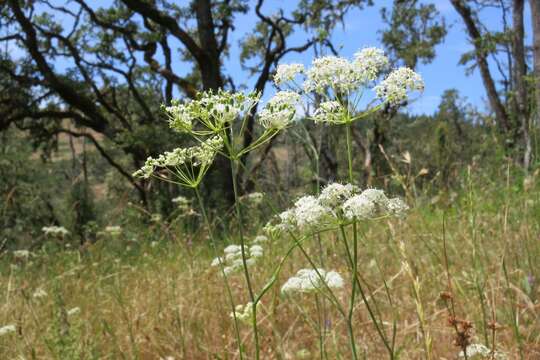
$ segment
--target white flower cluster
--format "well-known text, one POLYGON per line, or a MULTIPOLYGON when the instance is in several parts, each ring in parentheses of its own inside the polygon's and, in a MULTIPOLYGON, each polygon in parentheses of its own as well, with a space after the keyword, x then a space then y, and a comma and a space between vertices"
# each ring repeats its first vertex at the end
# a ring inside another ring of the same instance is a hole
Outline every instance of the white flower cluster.
MULTIPOLYGON (((304 74, 304 80, 298 92, 310 93, 314 92, 322 96, 323 100, 314 113, 312 117, 314 121, 335 124, 343 124, 359 119, 358 114, 363 114, 356 107, 361 96, 365 89, 372 88, 380 102, 392 105, 400 105, 408 99, 409 93, 416 91, 423 91, 424 85, 422 78, 411 69, 404 67, 393 70, 386 79, 380 81, 381 75, 389 69, 389 61, 383 50, 373 47, 368 47, 356 52, 352 61, 345 58, 334 56, 326 56, 314 59, 310 67, 306 69, 300 64, 279 65, 274 78, 275 85, 279 85, 294 80, 297 75, 304 74)), ((265 114, 266 119, 270 119, 269 115, 265 114)), ((369 113, 366 109, 365 114, 369 113)))
POLYGON ((416 73, 412 70, 406 67, 402 67, 395 70, 384 80, 378 85, 374 89, 378 98, 392 105, 400 105, 408 99, 408 93, 415 91, 424 91, 424 82, 420 75, 416 73))
POLYGON ((282 294, 299 293, 305 293, 320 290, 324 290, 327 288, 342 288, 344 284, 344 281, 340 274, 334 271, 327 271, 323 269, 301 269, 296 274, 296 275, 288 279, 284 284, 281 289, 282 294))
POLYGON ((25 261, 29 259, 30 257, 34 255, 33 253, 28 250, 16 250, 14 251, 13 252, 13 257, 18 260, 23 260, 25 261))
POLYGON ((185 164, 190 167, 203 166, 208 166, 213 160, 216 154, 223 146, 223 140, 219 136, 215 136, 206 140, 199 145, 187 148, 178 148, 170 152, 166 152, 162 154, 156 159, 149 157, 146 161, 144 166, 133 174, 134 177, 138 177, 149 178, 154 172, 156 168, 178 167, 185 164))
POLYGON ((119 226, 106 226, 105 231, 107 233, 112 236, 119 236, 122 232, 122 228, 119 226))
POLYGON ((255 237, 252 242, 254 244, 258 244, 267 243, 269 240, 267 236, 263 235, 259 235, 255 237))
POLYGON ((243 196, 242 195, 242 200, 246 200, 248 202, 252 205, 257 205, 261 204, 264 197, 264 194, 259 192, 254 192, 252 193, 247 194, 243 196))
POLYGON ((70 316, 78 315, 81 311, 82 310, 78 307, 73 307, 75 308, 70 309, 67 311, 67 315, 70 316))
POLYGON ((395 198, 391 199, 387 198, 382 190, 374 189, 368 189, 359 194, 351 197, 342 205, 343 214, 345 218, 351 220, 355 218, 358 219, 368 219, 377 216, 394 215, 399 216, 408 210, 408 206, 399 198, 395 198))
POLYGON ((297 107, 300 102, 300 96, 298 93, 291 91, 279 91, 269 100, 263 109, 259 112, 259 122, 264 128, 282 129, 288 126, 294 119, 296 113, 297 107))
POLYGON ((385 55, 383 50, 378 48, 372 47, 368 47, 370 48, 365 48, 355 53, 355 57, 354 64, 357 69, 360 75, 360 79, 365 83, 371 82, 375 80, 379 77, 380 73, 388 68, 389 64, 389 60, 385 55))
POLYGON ((290 64, 282 64, 277 66, 276 73, 274 76, 274 81, 276 85, 280 85, 287 82, 294 80, 296 76, 304 71, 304 64, 292 63, 290 64))
POLYGON ((192 128, 194 119, 189 104, 184 104, 173 100, 172 105, 164 108, 169 118, 169 126, 179 132, 189 132, 192 128))
POLYGON ((194 130, 195 123, 200 123, 209 130, 213 131, 221 129, 244 113, 248 112, 260 99, 260 94, 255 93, 245 94, 238 92, 234 93, 222 90, 216 92, 210 91, 202 93, 199 99, 189 101, 182 103, 177 101, 173 102, 171 106, 164 108, 169 118, 169 126, 176 131, 181 132, 190 132, 194 130))
POLYGON ((5 335, 16 332, 16 326, 11 324, 10 325, 6 325, 2 327, 0 327, 0 336, 4 336, 5 335))
POLYGON ((344 58, 333 56, 327 56, 313 59, 312 66, 306 72, 306 79, 303 85, 304 92, 316 92, 322 94, 326 92, 328 88, 332 89, 339 93, 346 93, 354 91, 362 84, 362 78, 360 73, 355 65, 344 58))
MULTIPOLYGON (((503 353, 496 350, 494 354, 491 349, 482 344, 471 344, 466 347, 466 353, 468 358, 472 360, 475 359, 485 359, 506 360, 507 356, 503 353)), ((465 354, 462 350, 459 354, 459 357, 465 358, 465 354)))
POLYGON ((69 234, 68 230, 61 226, 44 226, 46 227, 42 227, 42 230, 45 235, 50 236, 64 236, 69 234))
POLYGON ((253 302, 249 302, 245 305, 237 305, 234 311, 234 313, 230 312, 230 317, 232 318, 236 317, 239 321, 244 323, 246 324, 250 324, 253 318, 253 302))
POLYGON ((172 199, 172 202, 178 206, 178 208, 182 209, 186 209, 189 207, 190 201, 189 199, 185 197, 180 195, 172 199))
POLYGON ((324 206, 328 208, 335 208, 339 206, 347 199, 351 197, 359 192, 359 188, 351 184, 332 183, 326 186, 321 192, 319 196, 319 202, 324 206))
MULTIPOLYGON (((212 260, 211 266, 215 267, 220 265, 221 262, 224 266, 225 275, 231 274, 243 268, 242 252, 241 245, 228 245, 224 250, 224 257, 218 257, 212 260)), ((246 256, 246 264, 250 266, 254 265, 257 258, 263 257, 263 248, 259 245, 255 244, 245 248, 246 256)))
POLYGON ((48 296, 47 292, 42 288, 37 288, 33 294, 32 296, 37 299, 44 298, 48 296))
POLYGON ((344 118, 347 114, 347 109, 341 105, 338 101, 323 101, 315 111, 313 115, 313 120, 318 123, 324 122, 338 124, 343 121, 344 118))
POLYGON ((336 222, 340 220, 367 219, 383 216, 402 216, 409 207, 399 198, 388 199, 382 190, 372 189, 367 189, 362 192, 354 185, 334 183, 324 188, 318 197, 308 195, 297 200, 293 207, 278 215, 278 224, 274 226, 269 224, 265 228, 270 234, 273 230, 286 231, 297 228, 302 231, 319 228, 336 222))

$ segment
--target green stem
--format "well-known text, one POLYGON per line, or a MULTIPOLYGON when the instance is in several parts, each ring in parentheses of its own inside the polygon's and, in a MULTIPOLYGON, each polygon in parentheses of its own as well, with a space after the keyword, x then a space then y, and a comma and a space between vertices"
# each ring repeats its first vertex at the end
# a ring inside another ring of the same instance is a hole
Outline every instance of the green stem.
MULTIPOLYGON (((389 353, 390 359, 394 359, 394 353, 391 346, 387 340, 386 335, 383 331, 371 306, 358 276, 358 273, 351 270, 354 282, 363 301, 365 305, 371 320, 373 323, 379 336, 383 342, 385 347, 389 353)), ((353 256, 348 245, 347 239, 344 227, 340 226, 343 241, 345 246, 347 258, 349 262, 349 266, 353 269, 354 267, 354 263, 353 256)))
MULTIPOLYGON (((358 256, 357 241, 358 243, 356 226, 357 226, 356 220, 353 220, 353 230, 354 234, 353 243, 353 253, 351 261, 352 281, 352 288, 347 321, 348 323, 351 346, 355 359, 356 357, 356 348, 352 324, 357 287, 359 283, 357 276, 357 260, 358 256)), ((354 179, 353 179, 352 156, 351 127, 352 126, 350 122, 346 124, 346 139, 347 149, 348 171, 349 183, 353 185, 354 179)), ((347 251, 350 258, 350 253, 345 236, 343 239, 346 245, 347 251)), ((343 227, 341 227, 343 235, 345 234, 343 227)))
MULTIPOLYGON (((231 289, 228 283, 227 277, 224 271, 223 261, 219 261, 220 270, 221 270, 225 285, 230 304, 234 322, 235 334, 240 357, 240 359, 243 359, 242 343, 239 330, 238 321, 236 315, 236 311, 231 289)), ((212 247, 214 254, 217 258, 217 251, 216 244, 211 225, 205 209, 204 203, 197 186, 194 189, 206 226, 207 226, 212 247)))
POLYGON ((241 249, 242 260, 244 273, 253 310, 252 325, 256 351, 256 359, 259 360, 260 356, 260 350, 258 333, 257 322, 257 314, 256 310, 257 304, 256 299, 251 282, 249 271, 247 266, 244 235, 243 230, 243 221, 239 199, 237 179, 238 171, 238 167, 237 160, 231 160, 231 171, 235 201, 235 208, 237 220, 238 221, 241 249))
POLYGON ((352 152, 351 131, 352 133, 351 127, 351 123, 347 123, 346 126, 346 139, 347 147, 348 167, 348 171, 349 181, 352 185, 354 181, 353 175, 352 162, 352 152))

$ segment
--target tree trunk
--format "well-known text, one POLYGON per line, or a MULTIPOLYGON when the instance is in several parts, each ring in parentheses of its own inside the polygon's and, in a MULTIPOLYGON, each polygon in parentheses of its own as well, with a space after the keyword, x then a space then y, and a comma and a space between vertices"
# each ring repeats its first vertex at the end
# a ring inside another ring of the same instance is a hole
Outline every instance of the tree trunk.
MULTIPOLYGON (((199 44, 203 50, 205 61, 198 63, 204 90, 217 90, 223 87, 223 79, 221 73, 221 62, 215 32, 215 26, 212 14, 210 0, 197 0, 195 3, 195 9, 197 20, 197 29, 199 40, 199 44)), ((234 195, 232 181, 231 163, 228 159, 222 156, 218 156, 215 161, 205 181, 208 185, 208 191, 213 199, 221 199, 225 202, 225 206, 231 206, 234 202, 234 195)))
POLYGON ((512 50, 514 61, 514 67, 515 95, 517 107, 517 112, 516 116, 521 127, 520 131, 523 138, 524 145, 522 162, 525 169, 529 169, 531 153, 531 142, 529 134, 529 116, 526 83, 526 64, 524 42, 524 0, 513 0, 513 25, 512 40, 513 46, 512 50))
POLYGON ((536 125, 538 126, 540 123, 540 0, 529 0, 531 11, 532 18, 533 38, 533 52, 535 81, 535 85, 536 119, 536 125))
POLYGON ((481 77, 487 94, 492 111, 494 111, 497 123, 501 132, 507 136, 511 135, 512 127, 506 110, 498 95, 493 77, 489 68, 486 51, 482 46, 482 36, 474 18, 471 8, 462 0, 451 0, 452 5, 461 17, 466 27, 469 36, 475 48, 475 56, 480 72, 481 77))

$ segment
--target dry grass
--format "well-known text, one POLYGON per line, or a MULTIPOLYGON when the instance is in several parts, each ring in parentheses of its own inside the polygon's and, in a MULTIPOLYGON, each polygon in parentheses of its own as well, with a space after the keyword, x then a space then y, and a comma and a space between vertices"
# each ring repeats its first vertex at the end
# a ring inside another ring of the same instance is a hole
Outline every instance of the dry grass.
MULTIPOLYGON (((233 359, 238 357, 229 307, 220 275, 208 265, 213 255, 202 241, 192 246, 164 241, 153 247, 148 241, 133 245, 130 251, 112 251, 108 242, 120 242, 109 238, 92 245, 81 254, 74 252, 38 256, 14 269, 10 265, 14 261, 5 257, 0 284, 0 325, 16 324, 18 333, 0 336, 0 359, 32 358, 159 359, 233 359), (46 298, 36 299, 32 295, 40 286, 49 294, 46 298), (81 307, 78 315, 61 315, 72 307, 81 307)), ((445 211, 427 205, 414 208, 407 219, 364 225, 359 262, 362 276, 377 303, 388 335, 395 320, 397 326, 396 341, 400 359, 426 359, 424 341, 427 333, 432 339, 432 359, 455 359, 460 349, 453 344, 455 333, 448 323, 448 313, 440 296, 440 292, 449 291, 443 244, 443 218, 451 279, 451 293, 456 305, 456 317, 472 321, 474 328, 472 342, 493 345, 493 333, 488 323, 496 322, 495 347, 512 359, 540 359, 540 326, 538 298, 540 267, 539 219, 540 214, 539 191, 522 192, 509 186, 487 190, 477 186, 474 191, 466 192, 445 211), (405 253, 411 272, 407 274, 398 245, 401 240, 405 245, 405 253), (420 330, 418 307, 420 302, 426 329, 420 330), (417 276, 419 298, 414 297, 413 282, 417 276), (387 282, 390 298, 386 294, 383 279, 387 282)), ((325 345, 328 359, 350 359, 345 323, 327 303, 324 311, 316 310, 322 298, 310 295, 292 298, 280 297, 279 287, 289 275, 309 265, 297 250, 286 264, 276 287, 263 298, 259 321, 263 359, 320 359, 318 328, 319 314, 324 312, 326 317, 325 345)), ((357 345, 362 358, 385 360, 388 356, 370 321, 363 303, 358 301, 354 318, 357 345)), ((280 238, 265 247, 265 258, 258 264, 254 273, 255 289, 261 289, 290 244, 288 238, 280 238)), ((342 246, 330 233, 323 237, 325 267, 347 273, 342 246)), ((246 303, 248 299, 242 275, 232 276, 231 283, 236 303, 246 303)), ((240 330, 248 360, 253 358, 251 327, 242 324, 240 330)), ((314 239, 306 246, 316 259, 321 255, 314 239)), ((336 293, 339 299, 346 305, 350 287, 336 293)))

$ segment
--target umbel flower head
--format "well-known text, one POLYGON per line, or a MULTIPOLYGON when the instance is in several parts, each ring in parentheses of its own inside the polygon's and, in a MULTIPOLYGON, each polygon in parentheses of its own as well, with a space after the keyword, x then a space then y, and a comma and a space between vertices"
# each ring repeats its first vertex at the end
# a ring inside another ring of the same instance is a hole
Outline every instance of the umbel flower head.
POLYGON ((276 85, 280 85, 287 82, 293 81, 295 77, 299 74, 304 72, 304 64, 293 63, 291 64, 281 64, 277 66, 276 73, 274 76, 274 81, 276 85))
POLYGON ((172 182, 176 182, 183 186, 193 187, 199 184, 212 162, 216 154, 223 147, 223 141, 218 135, 203 141, 200 145, 187 148, 177 148, 170 152, 166 152, 157 158, 149 157, 142 168, 135 172, 132 176, 137 177, 147 178, 154 176, 172 182), (160 170, 166 170, 175 177, 172 179, 168 179, 157 173, 160 170))
POLYGON ((365 48, 357 52, 353 61, 337 56, 326 56, 314 59, 309 69, 305 70, 302 64, 284 64, 278 66, 274 80, 275 84, 279 86, 285 83, 293 81, 298 74, 305 73, 305 80, 302 87, 306 93, 315 92, 320 94, 326 96, 329 90, 333 91, 335 95, 345 95, 359 90, 377 79, 383 71, 387 69, 389 62, 382 49, 372 48, 365 48))
POLYGON ((328 123, 337 124, 342 123, 348 114, 347 109, 339 101, 331 100, 327 101, 321 102, 319 106, 315 111, 312 118, 315 122, 320 123, 328 123))
POLYGON ((268 102, 259 114, 259 121, 264 128, 282 129, 288 126, 294 119, 296 112, 296 108, 300 101, 300 96, 298 93, 291 91, 278 91, 268 102))
POLYGON ((11 333, 15 333, 16 331, 16 326, 12 324, 8 324, 10 325, 7 325, 0 327, 0 336, 3 336, 11 333))
POLYGON ((269 240, 267 236, 263 235, 258 235, 253 239, 252 243, 254 244, 258 244, 267 243, 269 240))
POLYGON ((334 271, 327 271, 323 269, 301 269, 296 274, 296 275, 288 279, 281 288, 281 294, 302 293, 325 290, 327 288, 335 289, 343 287, 344 283, 343 279, 340 274, 334 271))
POLYGON ((234 313, 230 312, 230 317, 232 318, 236 317, 239 321, 245 324, 250 324, 252 319, 253 319, 253 302, 249 302, 245 305, 237 305, 235 308, 234 313))
POLYGON ((69 234, 68 230, 61 226, 45 226, 41 228, 44 234, 44 235, 51 236, 61 236, 61 237, 65 236, 69 234))
MULTIPOLYGON (((228 246, 224 249, 224 254, 222 257, 218 257, 212 260, 211 265, 213 267, 218 267, 221 263, 224 267, 223 270, 226 276, 227 275, 234 273, 242 269, 244 265, 242 259, 242 249, 240 245, 233 244, 228 246)), ((263 257, 263 247, 257 244, 254 244, 249 247, 245 246, 246 258, 246 263, 248 267, 255 264, 257 259, 263 257)))
POLYGON ((381 108, 386 104, 394 106, 403 104, 408 98, 410 93, 423 90, 424 84, 421 77, 411 69, 405 68, 399 68, 391 72, 386 79, 379 81, 389 68, 389 61, 383 50, 373 47, 367 47, 356 52, 352 61, 343 57, 333 56, 326 56, 314 59, 310 67, 306 69, 300 64, 279 65, 274 78, 275 84, 279 86, 288 83, 290 88, 308 95, 315 92, 322 100, 311 117, 315 122, 334 124, 347 124, 365 117, 381 108), (367 90, 375 90, 375 101, 371 101, 364 110, 359 107, 363 96, 367 90), (299 85, 294 81, 299 74, 304 74, 304 81, 299 85))
POLYGON ((250 93, 246 94, 239 92, 231 92, 219 89, 217 92, 211 90, 201 93, 197 99, 184 102, 173 101, 172 105, 164 108, 169 118, 169 125, 172 129, 181 133, 191 133, 200 136, 209 135, 221 131, 232 123, 237 118, 250 111, 253 106, 260 100, 260 94, 256 93, 250 93))
POLYGON ((389 65, 389 61, 385 54, 383 50, 378 48, 373 47, 369 47, 361 50, 354 54, 355 57, 354 64, 358 71, 360 75, 360 79, 365 83, 371 82, 375 80, 380 76, 381 72, 387 69, 389 65))
POLYGON ((419 75, 412 70, 406 67, 401 67, 391 72, 389 76, 378 85, 374 89, 378 98, 391 105, 399 105, 407 100, 409 92, 418 91, 424 91, 424 82, 420 75, 419 75))
POLYGON ((349 184, 332 183, 323 189, 318 197, 307 195, 297 200, 293 207, 283 212, 278 215, 278 223, 274 225, 268 224, 264 227, 268 232, 277 231, 294 231, 307 232, 329 226, 354 220, 363 220, 389 216, 403 216, 409 207, 399 198, 389 199, 382 190, 374 189, 367 189, 362 192, 356 186, 349 184))
MULTIPOLYGON (((478 360, 482 359, 486 359, 505 360, 509 358, 504 353, 497 351, 493 353, 491 349, 486 346, 482 344, 471 344, 466 347, 466 354, 468 359, 478 360)), ((466 358, 464 351, 461 351, 458 356, 461 358, 466 358)))

